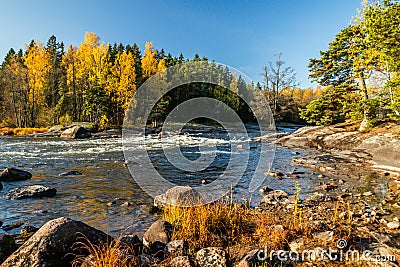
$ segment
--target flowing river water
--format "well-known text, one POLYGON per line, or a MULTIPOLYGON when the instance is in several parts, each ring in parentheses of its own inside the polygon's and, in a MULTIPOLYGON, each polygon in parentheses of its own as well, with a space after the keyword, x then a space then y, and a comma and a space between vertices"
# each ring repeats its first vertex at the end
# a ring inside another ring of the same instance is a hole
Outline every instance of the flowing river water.
MULTIPOLYGON (((20 182, 3 182, 4 187, 0 194, 0 220, 6 224, 20 221, 27 225, 39 227, 49 220, 60 217, 67 217, 79 220, 113 235, 117 235, 130 226, 140 231, 149 225, 155 218, 147 211, 153 199, 142 191, 138 185, 133 181, 128 170, 124 165, 124 157, 121 138, 94 138, 79 140, 63 140, 59 138, 7 137, 0 137, 0 169, 7 167, 14 167, 29 171, 34 175, 31 180, 20 182), (38 184, 57 189, 57 196, 53 198, 14 200, 7 200, 2 196, 15 187, 38 184), (79 171, 84 175, 76 176, 59 176, 59 174, 71 170, 79 171)), ((212 167, 205 172, 200 172, 192 176, 185 175, 166 163, 161 150, 155 148, 149 152, 155 166, 161 174, 171 180, 186 182, 197 181, 219 175, 229 159, 228 147, 230 142, 223 133, 202 133, 204 134, 180 135, 178 143, 175 135, 168 137, 172 145, 180 146, 183 153, 195 155, 199 153, 198 145, 205 144, 215 144, 218 150, 216 158, 212 167)), ((292 158, 306 154, 306 152, 277 147, 272 169, 280 169, 283 173, 295 170, 306 173, 299 180, 302 196, 315 191, 318 181, 318 174, 309 169, 291 165, 292 158)), ((285 178, 279 181, 272 177, 267 177, 263 184, 275 189, 282 189, 293 194, 295 190, 295 179, 285 178)), ((236 188, 236 195, 240 197, 246 193, 245 187, 246 177, 251 176, 251 168, 248 168, 236 188)), ((252 141, 249 162, 255 161, 259 151, 260 144, 252 141)), ((297 127, 277 127, 280 132, 294 131, 297 127)), ((262 197, 256 192, 251 196, 246 195, 255 203, 262 197)), ((250 136, 258 131, 249 127, 250 136)), ((8 232, 17 233, 20 229, 15 229, 8 232)), ((138 149, 143 144, 137 143, 138 149)))

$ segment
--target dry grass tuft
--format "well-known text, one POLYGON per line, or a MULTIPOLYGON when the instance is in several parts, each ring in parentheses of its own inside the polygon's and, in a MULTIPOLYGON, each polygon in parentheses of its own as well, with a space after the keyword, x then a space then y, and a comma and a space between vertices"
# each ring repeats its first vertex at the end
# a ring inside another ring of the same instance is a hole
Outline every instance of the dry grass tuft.
POLYGON ((130 247, 119 240, 121 239, 112 240, 111 242, 96 244, 91 243, 86 237, 82 237, 83 241, 75 242, 76 249, 80 251, 85 251, 84 255, 75 255, 75 258, 72 263, 72 267, 78 267, 85 263, 89 267, 132 267, 139 266, 138 262, 134 254, 134 250, 130 247))
POLYGON ((249 235, 256 227, 253 211, 242 204, 227 204, 220 202, 219 203, 203 205, 203 206, 188 207, 168 206, 163 209, 163 219, 169 222, 174 226, 173 239, 179 239, 188 240, 191 251, 209 246, 225 246, 238 242, 241 238, 249 235))
POLYGON ((12 128, 6 127, 0 129, 0 135, 22 136, 25 135, 32 134, 43 133, 48 131, 48 128, 12 128))

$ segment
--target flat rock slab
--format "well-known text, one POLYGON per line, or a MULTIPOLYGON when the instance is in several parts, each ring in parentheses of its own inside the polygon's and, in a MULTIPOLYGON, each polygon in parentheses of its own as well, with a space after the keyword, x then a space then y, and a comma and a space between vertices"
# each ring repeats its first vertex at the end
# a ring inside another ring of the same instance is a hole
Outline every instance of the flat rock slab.
POLYGON ((0 175, 0 181, 6 182, 21 181, 27 180, 31 179, 32 175, 31 173, 26 171, 14 168, 7 168, 1 172, 0 175))
POLYGON ((55 196, 57 191, 55 188, 51 188, 39 185, 31 185, 33 186, 28 186, 14 189, 8 192, 5 196, 6 199, 11 199, 16 200, 21 199, 32 198, 53 197, 55 196))

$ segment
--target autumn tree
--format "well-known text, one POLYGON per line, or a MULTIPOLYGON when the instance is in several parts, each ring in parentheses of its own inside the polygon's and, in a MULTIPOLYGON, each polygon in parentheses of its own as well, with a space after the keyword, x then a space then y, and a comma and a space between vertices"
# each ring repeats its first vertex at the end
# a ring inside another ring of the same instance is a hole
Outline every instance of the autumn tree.
POLYGON ((136 91, 136 83, 135 60, 133 54, 130 52, 125 51, 117 54, 113 63, 110 69, 110 73, 107 79, 107 85, 106 87, 107 93, 111 98, 112 101, 116 104, 114 108, 116 116, 116 124, 121 124, 123 115, 127 108, 131 99, 136 91))
POLYGON ((142 69, 142 74, 144 79, 147 79, 158 72, 166 69, 165 61, 162 57, 162 59, 157 59, 157 51, 153 50, 153 46, 152 42, 147 42, 145 46, 144 56, 143 57, 141 61, 142 69))
POLYGON ((30 45, 26 45, 26 53, 23 57, 23 62, 27 69, 28 87, 28 95, 29 121, 29 126, 34 127, 37 125, 38 119, 48 119, 43 115, 48 111, 48 107, 46 104, 46 90, 48 90, 47 83, 47 78, 49 73, 51 69, 51 60, 50 55, 44 47, 42 43, 38 42, 32 41, 30 45))
POLYGON ((110 66, 109 61, 109 55, 108 46, 102 42, 100 45, 100 39, 95 33, 86 33, 85 36, 84 41, 79 47, 76 52, 75 62, 76 78, 76 85, 82 88, 83 93, 82 97, 83 99, 82 118, 98 123, 103 115, 107 113, 105 101, 105 88, 108 82, 106 81, 110 66))

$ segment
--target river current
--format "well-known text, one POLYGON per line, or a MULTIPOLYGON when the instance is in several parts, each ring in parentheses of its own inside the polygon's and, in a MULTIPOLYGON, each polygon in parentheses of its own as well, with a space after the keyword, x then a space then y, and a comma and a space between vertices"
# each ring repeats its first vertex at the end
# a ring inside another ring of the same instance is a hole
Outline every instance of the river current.
MULTIPOLYGON (((9 224, 19 221, 27 225, 39 227, 49 220, 60 217, 67 217, 79 220, 113 235, 117 235, 128 227, 132 226, 137 229, 143 229, 155 219, 148 211, 148 207, 153 201, 134 181, 124 164, 125 160, 123 151, 121 138, 94 138, 79 140, 64 140, 57 138, 12 137, 0 137, 0 169, 7 167, 14 167, 29 171, 34 175, 31 180, 20 182, 3 182, 4 187, 0 194, 0 221, 9 224), (57 189, 57 196, 53 198, 10 200, 4 199, 4 194, 14 188, 35 184, 43 185, 57 189), (75 170, 84 174, 79 176, 59 176, 59 174, 71 170, 75 170)), ((198 150, 198 145, 211 144, 217 146, 217 154, 212 166, 205 171, 196 173, 191 176, 181 173, 174 167, 166 163, 161 150, 156 147, 148 151, 154 165, 162 175, 171 181, 188 184, 192 181, 200 181, 219 176, 229 159, 229 149, 230 141, 224 133, 212 132, 211 133, 189 134, 166 137, 171 146, 179 146, 182 152, 189 157, 202 152, 198 150)), ((305 172, 304 179, 299 179, 303 195, 315 190, 315 175, 310 170, 299 167, 292 166, 291 162, 296 153, 290 149, 277 147, 272 169, 278 169, 285 173, 295 170, 305 172)), ((250 142, 249 165, 241 180, 234 188, 238 199, 244 195, 255 203, 262 197, 257 191, 251 195, 247 195, 245 187, 246 177, 251 176, 251 162, 255 161, 259 153, 260 143, 250 142)), ((282 189, 290 193, 294 192, 295 179, 287 178, 280 180, 267 176, 263 184, 275 189, 282 189)), ((297 127, 277 127, 280 132, 294 131, 297 127)), ((250 136, 255 136, 257 131, 249 125, 248 130, 250 136)), ((20 229, 15 229, 8 232, 17 233, 20 229)), ((138 149, 143 145, 138 143, 138 149)))

